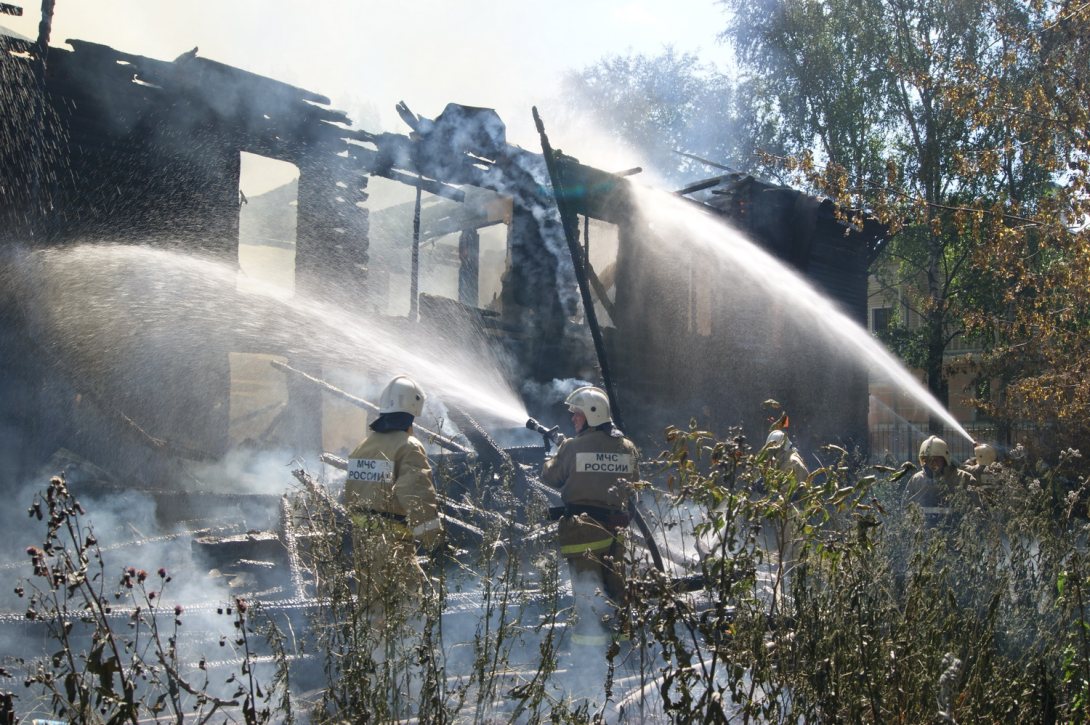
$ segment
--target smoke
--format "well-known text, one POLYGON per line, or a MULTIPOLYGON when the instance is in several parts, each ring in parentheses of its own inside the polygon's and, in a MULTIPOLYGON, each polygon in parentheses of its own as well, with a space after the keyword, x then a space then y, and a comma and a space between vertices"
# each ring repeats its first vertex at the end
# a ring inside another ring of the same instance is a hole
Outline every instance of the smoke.
POLYGON ((232 449, 220 460, 213 463, 195 463, 189 469, 195 481, 208 484, 213 491, 244 495, 281 496, 298 485, 290 471, 302 464, 290 451, 255 451, 244 449, 232 449))
POLYGON ((555 109, 555 120, 550 124, 551 115, 543 115, 549 137, 557 150, 576 158, 580 163, 610 172, 618 173, 636 168, 642 169, 636 177, 642 184, 658 188, 669 188, 676 184, 676 170, 664 167, 663 163, 655 161, 648 150, 627 140, 620 134, 602 125, 608 122, 588 113, 581 107, 559 97, 550 104, 549 108, 555 109))
MULTIPOLYGON (((93 532, 102 555, 104 592, 109 592, 116 588, 124 570, 130 567, 150 573, 147 583, 150 591, 156 591, 159 606, 169 609, 182 602, 187 608, 227 600, 230 593, 224 582, 208 576, 193 559, 190 549, 190 536, 180 522, 170 525, 162 521, 170 518, 169 512, 159 510, 154 494, 119 487, 113 488, 89 479, 85 472, 70 465, 66 476, 70 490, 86 512, 80 520, 82 534, 93 532), (155 574, 161 568, 170 573, 171 580, 168 584, 155 574)), ((46 523, 26 511, 36 501, 44 509, 42 498, 49 476, 44 473, 10 491, 9 498, 13 505, 4 508, 0 515, 4 533, 0 543, 0 558, 9 583, 17 578, 32 582, 30 561, 24 549, 29 546, 43 546, 46 523)), ((16 596, 12 587, 6 587, 0 594, 0 607, 19 616, 27 605, 27 599, 16 596)), ((220 520, 220 526, 244 527, 243 523, 220 520)), ((122 610, 125 601, 123 597, 117 607, 122 610)), ((4 651, 16 651, 3 646, 4 651)), ((92 562, 92 575, 96 565, 92 562)))
POLYGON ((571 378, 569 379, 554 379, 550 382, 544 383, 531 380, 524 381, 521 387, 521 392, 530 409, 544 411, 563 404, 569 395, 578 388, 594 385, 582 379, 571 378))
MULTIPOLYGON (((48 671, 48 654, 62 645, 57 633, 62 616, 71 624, 66 639, 76 657, 91 650, 92 627, 76 614, 83 610, 87 595, 64 585, 51 593, 45 580, 33 573, 28 547, 44 550, 47 564, 59 553, 58 544, 74 555, 78 547, 63 526, 51 549, 45 538, 47 521, 34 514, 38 510, 47 518, 49 509, 43 497, 50 475, 62 472, 81 512, 71 523, 81 539, 93 536, 98 543, 88 546, 88 582, 107 611, 106 616, 115 637, 141 643, 121 655, 121 664, 138 655, 155 659, 148 626, 152 619, 160 629, 161 647, 176 647, 184 678, 198 686, 208 672, 207 691, 228 699, 236 688, 227 681, 232 670, 238 675, 241 653, 232 611, 237 599, 286 599, 290 594, 285 569, 272 562, 237 562, 210 541, 228 533, 242 535, 258 521, 240 507, 229 506, 222 497, 201 512, 193 500, 167 491, 140 491, 70 452, 61 450, 41 473, 5 491, 11 504, 0 511, 0 567, 8 584, 0 593, 0 650, 6 653, 3 666, 18 678, 42 656, 48 671), (33 621, 26 612, 37 612, 33 621)), ((273 662, 254 661, 252 670, 265 686, 272 680, 273 662)), ((18 713, 25 717, 52 713, 36 711, 34 699, 21 698, 18 713)), ((257 637, 251 645, 253 652, 264 652, 264 641, 257 637)), ((262 554, 250 546, 251 558, 262 554)))

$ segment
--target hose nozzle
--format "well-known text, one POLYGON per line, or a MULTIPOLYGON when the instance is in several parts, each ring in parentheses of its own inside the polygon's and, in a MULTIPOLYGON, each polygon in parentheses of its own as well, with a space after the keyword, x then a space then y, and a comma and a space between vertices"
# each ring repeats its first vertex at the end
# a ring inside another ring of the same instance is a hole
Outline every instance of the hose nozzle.
POLYGON ((526 421, 526 427, 542 435, 547 448, 549 443, 558 447, 565 439, 558 426, 551 428, 547 428, 535 419, 531 417, 526 421))

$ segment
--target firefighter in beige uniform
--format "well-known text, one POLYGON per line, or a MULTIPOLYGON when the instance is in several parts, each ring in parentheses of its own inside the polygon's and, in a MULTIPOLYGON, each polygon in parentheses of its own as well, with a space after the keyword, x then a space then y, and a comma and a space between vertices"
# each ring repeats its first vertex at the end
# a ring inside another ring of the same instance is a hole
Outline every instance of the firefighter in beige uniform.
POLYGON ((560 490, 566 513, 560 520, 558 535, 561 552, 569 562, 577 619, 573 632, 573 644, 604 644, 612 637, 608 629, 615 629, 622 623, 614 608, 625 605, 625 547, 623 533, 630 520, 626 511, 632 492, 632 483, 639 479, 637 448, 613 425, 607 395, 600 388, 584 387, 573 392, 567 399, 576 436, 563 442, 554 457, 545 463, 541 477, 545 483, 560 490), (605 603, 596 594, 601 591, 610 601, 605 603))
POLYGON ((961 469, 976 479, 979 499, 984 503, 991 504, 1000 493, 1003 480, 1003 466, 998 461, 998 453, 995 447, 986 443, 977 443, 974 448, 974 457, 968 460, 961 469))
POLYGON ((444 534, 430 468, 423 444, 413 434, 412 423, 422 412, 425 396, 419 386, 407 376, 397 376, 386 386, 379 399, 379 416, 370 426, 372 433, 350 454, 344 499, 354 524, 356 558, 360 571, 362 589, 371 588, 373 594, 390 582, 388 578, 411 577, 410 586, 422 585, 424 578, 414 556, 418 548, 428 552, 435 550, 443 540, 444 534))
POLYGON ((948 522, 953 511, 949 505, 960 489, 975 489, 976 480, 972 475, 957 468, 954 464, 947 443, 939 437, 932 435, 922 442, 919 452, 920 471, 916 472, 908 481, 902 496, 904 502, 919 505, 925 523, 932 526, 948 522))
MULTIPOLYGON (((776 429, 769 433, 764 448, 770 453, 770 460, 776 469, 785 477, 793 477, 795 486, 802 488, 808 484, 810 474, 800 453, 784 430, 776 429)), ((764 549, 780 558, 780 564, 785 567, 792 565, 796 561, 798 545, 795 539, 798 533, 796 525, 790 516, 785 515, 773 521, 763 522, 760 540, 764 549)), ((780 481, 784 491, 790 486, 791 481, 780 481)))

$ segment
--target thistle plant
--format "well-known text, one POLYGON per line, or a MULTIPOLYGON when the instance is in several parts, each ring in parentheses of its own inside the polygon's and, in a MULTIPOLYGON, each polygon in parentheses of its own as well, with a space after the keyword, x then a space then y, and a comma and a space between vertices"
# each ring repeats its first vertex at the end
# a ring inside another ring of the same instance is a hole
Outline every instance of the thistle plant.
MULTIPOLYGON (((148 717, 178 722, 208 722, 214 717, 237 718, 249 725, 272 721, 272 708, 257 709, 264 695, 252 669, 253 650, 245 647, 239 664, 247 684, 232 696, 215 695, 207 668, 201 667, 201 682, 193 683, 184 675, 180 642, 184 613, 183 605, 163 605, 174 579, 164 567, 153 573, 129 565, 113 578, 85 509, 72 495, 63 477, 57 475, 29 506, 29 515, 46 525, 42 545, 26 547, 33 576, 16 587, 16 594, 27 599, 26 619, 40 623, 58 650, 47 656, 17 662, 26 673, 25 686, 43 696, 47 713, 74 723, 137 723, 148 717)), ((240 612, 235 628, 244 640, 250 631, 240 612)), ((282 699, 278 721, 285 721, 282 699)), ((236 677, 230 674, 225 685, 236 677)))

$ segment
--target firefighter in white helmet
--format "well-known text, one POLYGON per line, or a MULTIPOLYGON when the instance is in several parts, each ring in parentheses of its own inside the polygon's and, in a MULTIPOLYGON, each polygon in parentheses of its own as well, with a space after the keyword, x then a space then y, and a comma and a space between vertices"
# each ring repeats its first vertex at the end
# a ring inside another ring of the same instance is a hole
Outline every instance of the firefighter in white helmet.
POLYGON ((572 643, 586 645, 605 644, 622 633, 626 583, 624 568, 625 551, 624 532, 629 522, 628 503, 633 492, 632 484, 639 480, 638 449, 613 423, 607 394, 599 388, 587 386, 573 391, 566 400, 576 436, 563 441, 553 458, 545 462, 541 480, 560 491, 565 511, 559 522, 558 537, 562 555, 567 559, 572 580, 577 620, 573 629, 572 643), (609 601, 603 601, 598 592, 602 592, 609 601))
POLYGON ((1002 466, 998 461, 998 453, 995 447, 986 443, 977 443, 974 447, 974 456, 965 462, 962 468, 976 479, 979 484, 982 493, 988 494, 994 493, 993 489, 1000 484, 1002 475, 1002 466))
MULTIPOLYGON (((807 484, 810 474, 799 451, 795 447, 784 429, 775 429, 770 432, 766 440, 764 448, 768 453, 771 461, 783 478, 794 477, 794 485, 803 486, 807 484)), ((761 545, 767 551, 778 556, 782 565, 786 567, 797 558, 797 546, 794 540, 796 536, 796 529, 790 517, 784 516, 775 520, 763 523, 761 530, 761 545)))
POLYGON ((998 457, 996 448, 986 443, 977 443, 974 448, 974 459, 971 463, 987 466, 997 461, 998 457))
POLYGON ((951 513, 950 502, 956 492, 971 487, 976 480, 968 473, 957 468, 952 459, 949 447, 943 439, 933 435, 923 441, 919 450, 919 459, 921 470, 915 473, 908 481, 904 494, 904 502, 918 505, 924 515, 926 522, 932 524, 939 523, 947 515, 951 513))
POLYGON ((423 574, 415 563, 416 548, 431 553, 443 542, 444 534, 430 467, 423 444, 413 435, 412 422, 422 413, 425 397, 421 388, 408 376, 400 375, 391 380, 381 394, 378 402, 379 415, 370 425, 371 432, 350 455, 344 498, 355 526, 357 562, 362 563, 360 575, 374 586, 383 584, 383 578, 400 573, 419 576, 423 574), (409 568, 390 570, 390 566, 396 567, 411 563, 409 568))
POLYGON ((765 443, 765 448, 769 450, 778 469, 786 473, 793 473, 797 482, 801 484, 806 482, 810 474, 801 455, 784 429, 777 429, 770 432, 765 443))

